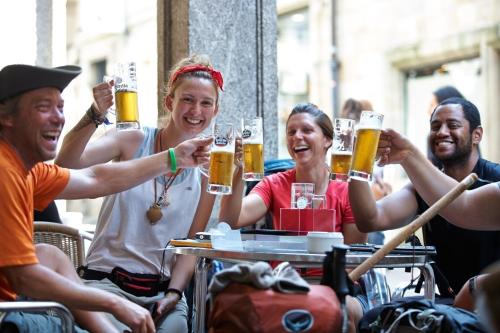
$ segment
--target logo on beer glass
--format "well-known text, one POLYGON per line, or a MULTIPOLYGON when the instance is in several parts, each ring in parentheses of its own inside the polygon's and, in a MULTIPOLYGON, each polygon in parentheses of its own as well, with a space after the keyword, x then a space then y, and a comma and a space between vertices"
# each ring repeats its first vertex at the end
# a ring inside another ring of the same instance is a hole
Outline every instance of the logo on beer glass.
POLYGON ((227 146, 229 142, 227 138, 225 137, 219 136, 214 139, 214 144, 219 147, 223 147, 227 146))
POLYGON ((251 130, 247 129, 244 129, 242 133, 242 139, 246 139, 250 138, 252 134, 251 130))

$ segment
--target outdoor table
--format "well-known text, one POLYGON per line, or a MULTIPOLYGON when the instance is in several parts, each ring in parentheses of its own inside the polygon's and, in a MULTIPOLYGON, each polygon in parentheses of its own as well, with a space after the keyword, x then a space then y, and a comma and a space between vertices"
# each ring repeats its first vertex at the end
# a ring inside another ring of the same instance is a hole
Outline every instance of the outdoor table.
MULTIPOLYGON (((207 291, 207 273, 212 260, 219 260, 236 263, 240 262, 257 261, 287 261, 294 266, 303 267, 321 267, 324 259, 326 255, 294 251, 287 252, 275 251, 251 251, 221 250, 208 248, 188 247, 176 247, 170 246, 165 249, 171 251, 177 254, 197 256, 197 261, 195 271, 194 314, 193 327, 193 331, 199 333, 205 333, 205 311, 207 291)), ((424 293, 424 297, 433 301, 435 293, 434 286, 435 285, 434 274, 428 257, 424 254, 409 255, 407 254, 390 254, 378 263, 374 268, 403 268, 414 267, 420 269, 426 281, 424 293)), ((349 251, 346 256, 346 268, 354 268, 372 255, 371 253, 361 252, 353 252, 349 251)))

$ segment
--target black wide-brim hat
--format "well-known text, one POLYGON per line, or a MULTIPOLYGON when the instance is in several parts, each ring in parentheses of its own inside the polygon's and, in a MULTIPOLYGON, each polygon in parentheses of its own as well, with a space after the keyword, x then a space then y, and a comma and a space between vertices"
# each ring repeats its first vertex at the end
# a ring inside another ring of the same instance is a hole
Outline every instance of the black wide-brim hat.
POLYGON ((81 67, 71 65, 51 68, 19 64, 5 66, 0 72, 0 103, 6 100, 32 90, 47 87, 53 87, 58 89, 62 92, 73 79, 81 73, 81 67))

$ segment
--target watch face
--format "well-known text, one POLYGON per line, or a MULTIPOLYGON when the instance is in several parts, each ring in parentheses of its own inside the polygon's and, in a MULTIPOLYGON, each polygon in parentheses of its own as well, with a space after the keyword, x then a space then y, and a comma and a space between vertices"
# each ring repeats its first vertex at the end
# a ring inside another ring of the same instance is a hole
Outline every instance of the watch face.
POLYGON ((296 204, 297 208, 302 209, 306 208, 308 203, 308 201, 306 197, 304 196, 302 196, 297 199, 296 204))

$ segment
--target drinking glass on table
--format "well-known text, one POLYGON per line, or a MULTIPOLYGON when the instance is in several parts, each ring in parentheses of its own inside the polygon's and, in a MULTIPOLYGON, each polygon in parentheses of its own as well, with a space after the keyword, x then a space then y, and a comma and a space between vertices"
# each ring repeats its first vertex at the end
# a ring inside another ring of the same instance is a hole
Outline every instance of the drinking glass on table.
POLYGON ((375 160, 376 153, 382 127, 383 115, 372 111, 362 111, 360 121, 357 127, 356 135, 356 139, 350 173, 349 171, 349 176, 354 179, 366 181, 370 181, 372 177, 373 167, 375 160))
POLYGON ((212 133, 214 140, 212 144, 210 158, 208 174, 208 185, 207 190, 209 193, 226 195, 232 194, 232 183, 234 167, 235 137, 233 124, 225 122, 219 121, 214 122, 212 133))
POLYGON ((314 183, 292 183, 291 190, 291 208, 299 208, 297 209, 312 208, 312 201, 314 194, 314 183))
POLYGON ((242 135, 243 157, 243 171, 242 178, 247 181, 261 180, 264 176, 263 138, 263 134, 262 117, 257 117, 253 118, 242 118, 242 135))
POLYGON ((116 127, 118 130, 135 129, 140 129, 138 106, 137 84, 136 73, 136 66, 135 62, 117 63, 114 75, 104 77, 104 81, 114 80, 114 96, 116 120, 116 127))
POLYGON ((351 165, 354 140, 354 125, 355 121, 351 119, 335 118, 334 121, 334 135, 331 152, 330 175, 330 179, 338 181, 347 181, 351 165))

